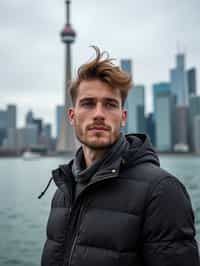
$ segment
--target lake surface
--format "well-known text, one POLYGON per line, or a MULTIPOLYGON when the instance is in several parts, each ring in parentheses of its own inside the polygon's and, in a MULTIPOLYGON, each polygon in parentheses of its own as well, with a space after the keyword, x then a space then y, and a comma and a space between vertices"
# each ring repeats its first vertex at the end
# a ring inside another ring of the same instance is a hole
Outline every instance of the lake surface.
MULTIPOLYGON (((53 182, 45 195, 42 199, 38 200, 37 197, 46 185, 51 175, 51 170, 55 168, 60 164, 63 164, 69 160, 60 157, 52 158, 43 158, 37 160, 29 161, 25 161, 21 158, 7 159, 0 159, 0 266, 6 265, 11 266, 17 265, 24 266, 36 266, 40 265, 40 260, 41 252, 46 236, 46 224, 48 217, 51 199, 55 189, 53 182)), ((197 239, 200 240, 200 157, 191 156, 189 155, 179 156, 169 155, 171 156, 160 155, 161 166, 178 177, 186 187, 191 197, 193 207, 195 214, 196 221, 197 239)))

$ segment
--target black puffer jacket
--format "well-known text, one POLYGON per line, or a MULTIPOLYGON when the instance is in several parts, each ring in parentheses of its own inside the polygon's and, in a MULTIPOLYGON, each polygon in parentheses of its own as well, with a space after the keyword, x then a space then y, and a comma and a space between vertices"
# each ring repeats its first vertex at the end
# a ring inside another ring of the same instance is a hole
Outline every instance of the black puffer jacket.
POLYGON ((53 178, 58 188, 54 196, 47 228, 47 240, 44 247, 42 257, 42 266, 169 266, 200 266, 197 245, 195 239, 194 218, 189 197, 183 185, 174 177, 160 168, 158 160, 146 136, 142 135, 132 136, 128 135, 127 139, 130 144, 130 149, 121 157, 112 162, 107 168, 101 169, 79 195, 73 203, 73 190, 74 184, 71 169, 71 163, 60 167, 53 171, 53 178))

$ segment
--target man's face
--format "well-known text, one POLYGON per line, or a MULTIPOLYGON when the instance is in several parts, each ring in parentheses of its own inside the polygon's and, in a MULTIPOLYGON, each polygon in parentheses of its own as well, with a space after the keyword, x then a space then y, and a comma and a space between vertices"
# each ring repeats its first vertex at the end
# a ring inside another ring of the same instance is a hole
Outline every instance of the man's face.
POLYGON ((74 127, 76 135, 80 142, 84 145, 92 149, 104 149, 108 147, 114 143, 119 136, 120 132, 120 128, 125 125, 127 115, 126 111, 122 109, 122 102, 120 93, 119 89, 113 89, 105 83, 99 80, 93 80, 89 81, 82 81, 79 86, 78 93, 75 105, 73 108, 70 108, 68 113, 71 125, 74 127))

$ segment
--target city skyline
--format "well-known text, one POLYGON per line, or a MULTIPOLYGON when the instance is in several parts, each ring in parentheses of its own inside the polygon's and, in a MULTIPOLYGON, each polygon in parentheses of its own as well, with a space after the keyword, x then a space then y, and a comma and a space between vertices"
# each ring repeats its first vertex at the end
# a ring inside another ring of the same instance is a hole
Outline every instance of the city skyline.
MULTIPOLYGON (((169 81, 169 70, 175 65, 175 54, 180 51, 186 53, 186 68, 197 67, 197 85, 200 57, 199 46, 200 42, 198 34, 200 23, 198 12, 200 5, 199 1, 182 1, 178 4, 171 1, 157 1, 152 8, 152 3, 137 3, 129 0, 119 1, 118 5, 113 6, 113 1, 97 3, 90 1, 82 3, 77 0, 72 0, 72 26, 77 29, 77 41, 72 50, 72 59, 74 63, 73 74, 79 65, 91 58, 92 52, 88 45, 97 44, 101 49, 109 51, 112 57, 117 58, 118 64, 120 59, 129 58, 133 59, 133 78, 136 84, 144 84, 147 89, 147 109, 150 109, 151 102, 149 94, 153 83, 161 81, 169 81), (176 48, 179 41, 180 50, 176 48), (188 20, 188 13, 192 14, 188 20), (104 19, 102 25, 102 14, 104 19)), ((22 126, 25 114, 29 109, 33 109, 37 116, 41 116, 47 121, 55 125, 55 111, 56 105, 62 104, 63 94, 64 66, 63 60, 64 56, 63 46, 60 42, 58 34, 63 23, 65 15, 64 1, 43 1, 42 3, 37 0, 35 2, 22 0, 18 5, 12 1, 1 1, 0 7, 1 17, 1 36, 2 40, 0 46, 2 69, 2 75, 0 87, 2 94, 0 108, 4 108, 6 104, 14 103, 18 104, 19 116, 18 126, 22 126), (20 15, 23 7, 23 16, 20 15), (10 16, 3 15, 8 13, 10 16), (9 39, 13 38, 14 42, 9 39)))
MULTIPOLYGON (((147 133, 151 139, 154 146, 158 151, 165 152, 191 152, 200 153, 200 146, 199 142, 200 130, 200 95, 197 95, 196 86, 197 88, 196 77, 196 68, 187 69, 185 65, 185 54, 177 54, 174 68, 170 69, 170 82, 161 82, 153 84, 153 107, 154 113, 145 114, 145 85, 134 84, 133 88, 130 92, 125 103, 125 107, 129 113, 126 125, 122 130, 125 134, 134 133, 147 133)), ((26 127, 20 129, 16 127, 16 106, 8 106, 6 111, 0 109, 0 142, 3 149, 9 149, 19 153, 26 148, 31 147, 42 152, 59 152, 62 150, 55 148, 55 142, 59 142, 60 136, 63 136, 65 140, 63 125, 64 114, 67 104, 56 107, 56 116, 57 134, 56 139, 51 137, 51 124, 44 124, 43 119, 39 118, 34 118, 33 112, 29 111, 26 116, 26 127)), ((132 59, 125 59, 120 61, 121 68, 128 73, 132 75, 132 59)), ((64 152, 69 151, 69 146, 62 144, 65 148, 64 152)))

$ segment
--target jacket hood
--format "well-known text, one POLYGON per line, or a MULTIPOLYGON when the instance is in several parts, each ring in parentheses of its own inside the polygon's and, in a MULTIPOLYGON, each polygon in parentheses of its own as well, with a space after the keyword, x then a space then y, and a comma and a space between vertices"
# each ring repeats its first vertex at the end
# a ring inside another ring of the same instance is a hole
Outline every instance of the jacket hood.
POLYGON ((154 150, 150 140, 148 136, 144 134, 129 134, 125 136, 127 141, 129 145, 128 149, 124 152, 123 157, 124 160, 127 166, 133 166, 144 163, 149 162, 154 164, 158 166, 160 166, 159 158, 158 157, 154 150))
MULTIPOLYGON (((123 161, 123 167, 132 167, 136 165, 148 162, 152 163, 159 166, 160 165, 158 157, 155 152, 148 136, 144 134, 129 134, 125 136, 125 138, 127 143, 126 147, 122 153, 121 156, 111 163, 107 164, 104 164, 103 170, 101 167, 101 175, 105 175, 109 173, 114 169, 118 169, 117 172, 118 173, 121 164, 123 161)), ((62 188, 62 185, 66 182, 70 182, 72 175, 73 177, 72 170, 73 160, 71 160, 68 164, 62 165, 60 165, 57 169, 52 171, 52 176, 55 183, 58 187, 62 188), (66 179, 66 177, 71 177, 69 178, 66 179)))

